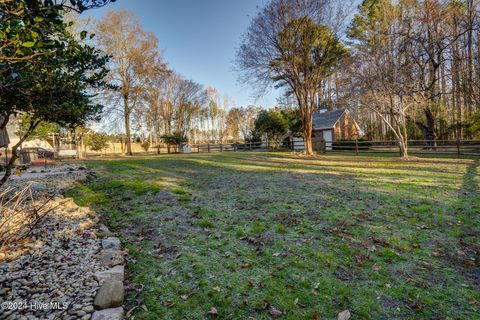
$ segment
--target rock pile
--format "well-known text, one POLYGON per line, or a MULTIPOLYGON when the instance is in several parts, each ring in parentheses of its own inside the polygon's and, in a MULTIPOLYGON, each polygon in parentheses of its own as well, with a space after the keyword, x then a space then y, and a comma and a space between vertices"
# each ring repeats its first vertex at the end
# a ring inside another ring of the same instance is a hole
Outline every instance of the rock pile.
MULTIPOLYGON (((72 199, 66 199, 59 195, 63 188, 87 177, 88 171, 81 174, 58 174, 35 177, 36 183, 42 185, 41 192, 58 195, 47 205, 57 207, 40 222, 28 239, 5 248, 0 253, 0 319, 79 319, 112 320, 123 319, 124 313, 122 306, 124 297, 124 253, 121 249, 120 241, 105 226, 98 223, 98 218, 90 209, 77 206, 72 199)), ((16 179, 11 184, 21 184, 22 179, 16 179)))
MULTIPOLYGON (((124 264, 123 253, 121 250, 120 240, 115 237, 107 237, 102 240, 102 250, 97 256, 97 261, 104 267, 110 267, 109 269, 95 272, 95 278, 101 285, 95 296, 93 303, 95 309, 100 310, 93 313, 92 320, 112 320, 123 319, 124 313, 122 307, 125 293, 123 284, 124 278, 124 264)), ((109 234, 111 232, 104 226, 102 226, 103 233, 109 234)))

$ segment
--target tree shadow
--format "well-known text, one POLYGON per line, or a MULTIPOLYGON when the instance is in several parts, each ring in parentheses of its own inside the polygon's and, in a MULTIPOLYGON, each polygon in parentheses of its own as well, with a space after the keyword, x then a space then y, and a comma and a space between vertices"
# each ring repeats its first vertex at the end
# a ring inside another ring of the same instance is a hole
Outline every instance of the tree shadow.
POLYGON ((478 159, 468 166, 467 170, 464 175, 463 180, 463 184, 460 190, 459 198, 461 199, 475 195, 478 193, 478 186, 476 182, 475 183, 475 178, 477 175, 477 169, 480 165, 480 159, 478 159))
MULTIPOLYGON (((381 286, 384 278, 413 297, 419 293, 437 302, 444 289, 460 291, 460 284, 473 278, 464 272, 449 274, 452 266, 458 271, 465 259, 445 260, 437 256, 440 245, 446 248, 457 246, 462 240, 450 231, 457 220, 447 214, 453 211, 457 200, 457 188, 436 203, 427 201, 432 195, 430 189, 397 189, 394 181, 390 180, 374 189, 372 180, 379 181, 381 177, 373 170, 364 174, 349 172, 341 168, 365 169, 366 160, 358 164, 356 158, 342 158, 346 163, 335 163, 326 169, 324 165, 299 158, 304 163, 295 163, 295 157, 282 154, 253 154, 236 156, 217 153, 213 155, 183 155, 137 162, 130 173, 134 177, 136 169, 159 178, 174 177, 181 180, 184 188, 191 189, 192 199, 184 203, 178 202, 173 194, 146 194, 140 199, 133 199, 127 202, 119 198, 129 191, 121 188, 104 191, 113 196, 118 196, 125 213, 111 207, 112 218, 118 219, 118 225, 132 229, 132 239, 146 237, 154 247, 151 252, 141 253, 143 242, 135 245, 139 260, 147 260, 152 274, 169 274, 169 279, 189 291, 188 282, 182 278, 182 273, 170 274, 171 270, 185 270, 214 287, 207 270, 216 270, 213 275, 236 288, 241 288, 251 274, 262 274, 261 281, 272 287, 273 292, 282 289, 282 294, 278 298, 293 300, 299 294, 304 295, 310 312, 322 306, 324 314, 333 315, 335 310, 349 307, 362 318, 360 308, 349 304, 349 298, 365 303, 377 300, 378 294, 370 290, 372 283, 381 286), (289 284, 283 288, 284 281, 304 274, 307 269, 311 275, 305 277, 309 283, 322 279, 324 286, 333 290, 322 295, 321 302, 314 298, 309 301, 308 286, 289 284), (189 270, 191 261, 182 259, 195 259, 201 271, 189 270), (353 288, 341 299, 338 293, 342 287, 353 288), (423 260, 429 256, 435 264, 423 260)), ((425 305, 421 311, 416 309, 416 302, 400 298, 386 289, 380 290, 384 307, 380 310, 371 310, 372 314, 398 318, 397 306, 402 309, 401 317, 439 317, 444 314, 452 314, 454 305, 467 306, 467 294, 459 293, 441 308, 425 305)), ((476 193, 475 179, 478 161, 468 167, 461 187, 462 172, 456 171, 455 187, 468 190, 469 196, 476 193)), ((236 305, 225 309, 243 316, 254 315, 258 312, 248 306, 236 305)), ((249 287, 242 293, 251 300, 264 293, 264 288, 249 287)), ((149 273, 132 266, 131 271, 147 281, 151 280, 149 273)), ((156 285, 154 294, 175 293, 171 288, 156 285)), ((428 169, 435 170, 427 167, 413 171, 411 177, 422 178, 428 169)), ((167 311, 171 318, 184 316, 181 309, 172 308, 167 311)), ((403 178, 413 168, 413 164, 404 164, 399 173, 403 178)), ((386 172, 396 168, 380 158, 386 172)), ((199 303, 204 297, 198 293, 190 298, 199 303)), ((102 178, 108 181, 118 174, 117 170, 102 178)), ((464 310, 461 316, 470 317, 472 310, 464 310)), ((234 294, 226 289, 224 296, 229 297, 234 294)), ((438 179, 438 172, 433 171, 432 179, 438 179)), ((128 168, 132 161, 128 159, 123 168, 128 168)))

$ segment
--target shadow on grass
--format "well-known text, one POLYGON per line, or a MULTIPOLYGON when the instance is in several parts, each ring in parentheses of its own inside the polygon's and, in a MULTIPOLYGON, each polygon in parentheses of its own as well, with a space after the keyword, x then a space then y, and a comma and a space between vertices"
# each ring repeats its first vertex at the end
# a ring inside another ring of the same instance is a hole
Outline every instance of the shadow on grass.
POLYGON ((462 198, 466 196, 478 196, 478 185, 475 179, 477 176, 477 170, 480 165, 480 160, 477 160, 468 166, 463 178, 463 183, 462 188, 461 188, 459 197, 462 198))
MULTIPOLYGON (((99 207, 117 227, 120 234, 128 229, 129 249, 136 262, 128 265, 130 281, 147 286, 141 296, 149 310, 135 313, 136 319, 171 318, 206 318, 208 310, 215 306, 221 318, 242 318, 271 319, 264 301, 284 311, 289 318, 309 319, 318 311, 325 318, 333 318, 340 311, 348 307, 357 319, 386 318, 470 318, 478 310, 467 302, 473 293, 461 285, 467 281, 462 274, 452 273, 447 261, 432 255, 438 241, 447 247, 459 241, 457 230, 448 225, 456 220, 446 213, 456 202, 458 189, 435 202, 429 201, 430 189, 401 190, 391 181, 387 181, 386 189, 372 190, 370 182, 355 172, 355 168, 364 169, 368 159, 351 159, 352 173, 346 174, 341 170, 341 163, 327 171, 320 163, 312 163, 309 159, 293 158, 304 162, 296 164, 270 159, 280 157, 292 160, 288 155, 275 153, 263 154, 225 154, 168 156, 142 160, 123 160, 130 173, 121 176, 126 182, 116 181, 121 162, 110 172, 108 161, 102 164, 107 167, 90 187, 96 192, 108 195, 110 203, 98 203, 99 207), (192 194, 191 200, 184 203, 176 200, 175 189, 170 189, 171 195, 145 193, 132 198, 129 189, 144 191, 143 187, 127 180, 148 177, 152 179, 180 177, 180 186, 192 194), (149 237, 150 232, 160 237, 149 237), (113 179, 114 185, 107 183, 113 179)), ((387 171, 391 169, 389 161, 379 160, 387 171)), ((382 179, 373 170, 367 174, 373 179, 382 179)), ((336 161, 328 156, 312 161, 336 161)), ((467 170, 476 173, 476 166, 467 170)), ((468 189, 474 180, 467 180, 468 189)), ((438 177, 432 172, 432 180, 438 177)))

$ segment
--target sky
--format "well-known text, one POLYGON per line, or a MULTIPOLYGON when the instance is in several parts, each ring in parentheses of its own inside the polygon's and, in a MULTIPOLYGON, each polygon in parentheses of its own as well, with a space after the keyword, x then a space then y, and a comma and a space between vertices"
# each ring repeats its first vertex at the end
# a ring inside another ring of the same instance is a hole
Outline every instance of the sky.
POLYGON ((215 87, 221 94, 225 94, 234 101, 235 106, 246 106, 250 104, 260 105, 268 108, 276 104, 276 97, 280 94, 274 91, 258 99, 253 98, 253 90, 247 86, 237 83, 238 74, 233 70, 236 50, 240 43, 241 35, 247 28, 258 7, 262 7, 266 0, 119 0, 102 8, 87 11, 89 15, 99 19, 110 10, 124 9, 131 10, 140 21, 144 29, 155 34, 159 40, 159 47, 163 49, 163 54, 171 69, 176 71, 185 77, 207 86, 215 87))

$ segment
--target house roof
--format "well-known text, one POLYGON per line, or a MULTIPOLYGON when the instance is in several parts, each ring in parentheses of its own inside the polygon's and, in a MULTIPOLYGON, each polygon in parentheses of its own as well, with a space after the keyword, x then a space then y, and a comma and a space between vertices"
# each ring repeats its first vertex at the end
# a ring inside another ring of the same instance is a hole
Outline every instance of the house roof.
POLYGON ((312 121, 313 129, 315 130, 319 130, 332 129, 335 125, 336 123, 342 116, 347 110, 348 109, 340 109, 335 111, 319 113, 321 112, 319 112, 313 113, 312 117, 312 121))

